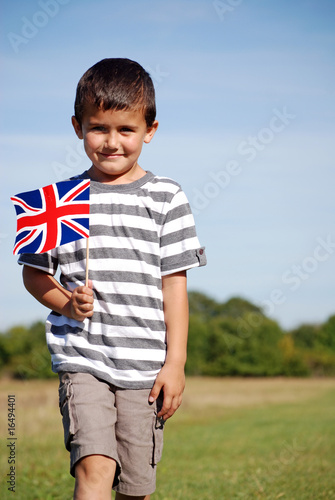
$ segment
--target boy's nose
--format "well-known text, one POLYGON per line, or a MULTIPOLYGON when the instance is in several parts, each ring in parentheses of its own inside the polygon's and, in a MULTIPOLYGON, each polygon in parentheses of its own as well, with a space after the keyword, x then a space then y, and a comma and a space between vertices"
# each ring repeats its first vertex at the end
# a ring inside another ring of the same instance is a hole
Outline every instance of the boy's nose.
POLYGON ((118 140, 117 133, 113 132, 110 132, 106 138, 106 147, 113 150, 116 149, 118 149, 118 140))

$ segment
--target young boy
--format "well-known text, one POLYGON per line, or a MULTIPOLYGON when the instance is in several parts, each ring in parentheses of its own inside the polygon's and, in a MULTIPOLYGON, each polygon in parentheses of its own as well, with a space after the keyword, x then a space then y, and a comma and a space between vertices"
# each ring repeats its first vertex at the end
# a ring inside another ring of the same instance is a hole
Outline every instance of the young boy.
POLYGON ((116 490, 116 499, 149 499, 155 488, 156 466, 161 457, 163 440, 163 424, 180 406, 185 383, 184 368, 186 357, 188 325, 188 306, 185 270, 206 264, 204 249, 200 247, 188 202, 180 186, 169 178, 159 177, 142 169, 137 162, 143 145, 151 141, 157 129, 154 87, 150 76, 140 65, 127 59, 104 59, 88 70, 78 84, 72 123, 78 138, 83 140, 86 153, 92 164, 89 170, 75 178, 90 179, 90 235, 89 284, 85 287, 86 241, 82 239, 62 246, 43 254, 23 254, 18 262, 24 264, 23 279, 27 290, 43 304, 52 310, 48 317, 46 326, 48 347, 52 357, 52 368, 60 377, 59 393, 66 448, 70 451, 71 473, 75 478, 74 500, 110 499, 112 488, 116 490), (61 272, 60 283, 53 277, 59 266, 61 272))

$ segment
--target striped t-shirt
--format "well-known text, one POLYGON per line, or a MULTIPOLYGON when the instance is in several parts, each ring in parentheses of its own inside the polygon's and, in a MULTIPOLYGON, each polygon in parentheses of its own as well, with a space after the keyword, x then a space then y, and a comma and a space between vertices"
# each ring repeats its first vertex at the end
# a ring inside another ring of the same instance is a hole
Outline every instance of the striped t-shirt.
MULTIPOLYGON (((141 179, 129 184, 112 185, 91 181, 90 198, 89 277, 93 282, 94 302, 94 315, 80 322, 52 312, 48 315, 46 326, 47 345, 51 354, 53 371, 87 372, 120 388, 150 388, 164 363, 166 351, 166 329, 164 319, 161 277, 176 272, 207 264, 204 249, 200 245, 196 234, 193 217, 186 197, 179 184, 168 178, 155 176, 149 171, 141 179)), ((86 257, 86 239, 81 239, 42 254, 22 254, 18 263, 35 267, 53 275, 60 269, 60 281, 66 289, 71 290, 85 283, 86 257)), ((86 172, 76 178, 90 178, 86 172)))

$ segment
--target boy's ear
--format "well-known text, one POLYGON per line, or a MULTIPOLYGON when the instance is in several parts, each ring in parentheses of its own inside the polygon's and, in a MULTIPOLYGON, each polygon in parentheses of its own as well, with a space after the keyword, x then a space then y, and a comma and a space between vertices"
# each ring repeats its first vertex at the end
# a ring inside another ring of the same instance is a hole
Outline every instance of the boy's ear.
POLYGON ((152 125, 152 126, 147 128, 147 132, 144 139, 144 143, 149 143, 152 139, 158 127, 158 123, 159 124, 157 120, 155 120, 152 125))
POLYGON ((76 134, 79 139, 83 139, 83 136, 82 129, 75 116, 72 116, 71 121, 76 134))

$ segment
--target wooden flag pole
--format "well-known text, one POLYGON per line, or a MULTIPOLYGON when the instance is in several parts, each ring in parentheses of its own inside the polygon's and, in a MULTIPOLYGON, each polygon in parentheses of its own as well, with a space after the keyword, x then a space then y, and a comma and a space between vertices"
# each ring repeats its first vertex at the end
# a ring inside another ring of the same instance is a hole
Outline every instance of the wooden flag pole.
POLYGON ((90 237, 86 238, 86 267, 85 282, 85 286, 88 287, 88 280, 89 262, 89 238, 90 237))

